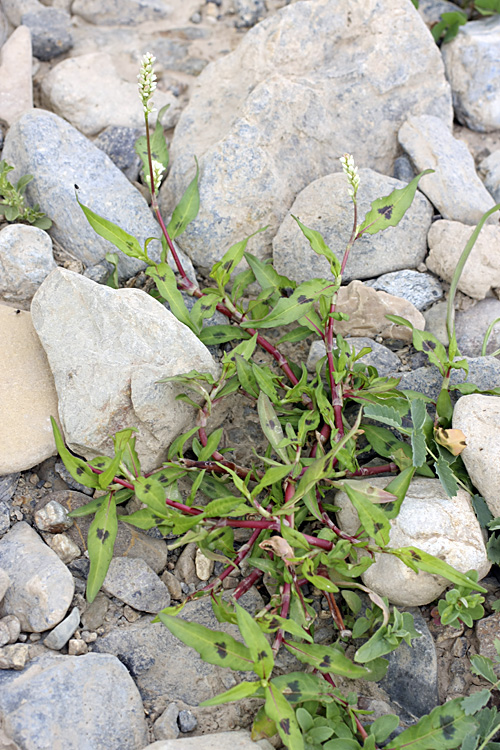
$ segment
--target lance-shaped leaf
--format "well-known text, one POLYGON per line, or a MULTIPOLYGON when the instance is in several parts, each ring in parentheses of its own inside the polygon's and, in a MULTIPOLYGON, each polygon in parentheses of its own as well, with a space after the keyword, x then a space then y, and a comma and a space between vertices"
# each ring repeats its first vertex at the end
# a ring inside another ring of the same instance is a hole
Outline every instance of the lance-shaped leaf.
POLYGON ((240 631, 248 647, 254 661, 254 672, 262 679, 269 679, 271 675, 274 665, 274 659, 272 650, 265 636, 259 626, 248 612, 237 603, 235 607, 238 625, 240 631))
POLYGON ((286 288, 295 288, 296 284, 286 277, 277 273, 272 264, 260 260, 249 252, 245 252, 244 256, 252 270, 258 283, 262 289, 266 289, 270 287, 277 289, 275 290, 286 288))
POLYGON ((164 614, 160 613, 159 618, 168 629, 180 640, 187 645, 193 648, 199 653, 203 660, 217 666, 228 667, 234 670, 252 671, 254 662, 249 649, 229 635, 220 631, 213 631, 201 625, 164 614))
POLYGON ((134 483, 134 490, 136 495, 140 502, 144 503, 156 514, 163 517, 167 517, 168 513, 165 501, 166 495, 165 489, 161 482, 151 477, 146 478, 141 476, 136 479, 134 483))
POLYGON ((110 221, 102 217, 80 202, 77 193, 76 198, 89 223, 97 234, 110 242, 127 256, 137 258, 141 260, 146 260, 146 256, 137 239, 110 221))
POLYGON ((304 744, 302 734, 296 720, 295 713, 287 699, 282 695, 274 684, 271 682, 265 690, 265 707, 266 713, 275 723, 279 734, 283 742, 289 750, 304 750, 304 744))
MULTIPOLYGON (((158 114, 154 132, 150 139, 150 143, 152 159, 162 164, 166 170, 169 162, 169 155, 163 128, 161 124, 161 120, 164 114, 170 105, 168 104, 161 108, 158 114)), ((141 135, 135 142, 134 149, 142 162, 142 167, 144 174, 149 175, 149 162, 146 135, 141 135)))
POLYGON ((332 701, 332 687, 321 675, 302 672, 293 672, 288 674, 279 676, 272 679, 272 684, 276 686, 281 694, 291 703, 303 703, 309 701, 319 701, 323 703, 328 703, 332 701))
POLYGON ((200 340, 206 345, 218 345, 229 341, 243 339, 247 339, 251 338, 250 334, 236 326, 228 325, 219 325, 215 326, 208 326, 201 331, 199 335, 200 340))
POLYGON ((394 407, 378 404, 367 404, 364 410, 364 414, 365 416, 383 423, 402 431, 407 432, 406 430, 402 430, 402 421, 399 412, 394 407))
POLYGON ((90 560, 90 569, 87 581, 87 588, 86 595, 90 604, 95 598, 106 576, 113 554, 114 544, 116 537, 118 525, 114 498, 110 495, 105 503, 100 506, 89 529, 87 543, 90 560))
POLYGON ((405 497, 413 477, 416 470, 414 466, 409 466, 402 471, 386 486, 386 491, 396 496, 397 499, 394 505, 387 505, 384 509, 386 517, 390 519, 397 517, 402 503, 405 497))
POLYGON ((195 176, 186 189, 180 201, 174 210, 170 221, 167 227, 167 232, 172 239, 174 239, 183 233, 190 222, 194 220, 198 214, 200 201, 199 196, 198 184, 199 168, 196 158, 196 172, 195 176))
POLYGON ((66 468, 74 479, 85 486, 91 488, 98 488, 99 484, 98 475, 91 470, 85 461, 74 456, 70 452, 65 445, 57 424, 54 418, 50 416, 55 441, 58 452, 66 468))
POLYGON ((409 567, 416 571, 421 570, 436 575, 440 575, 453 583, 463 587, 483 593, 488 592, 483 587, 465 574, 461 573, 444 561, 424 551, 413 546, 389 550, 386 550, 386 553, 392 554, 399 558, 409 567))
MULTIPOLYGON (((375 504, 371 498, 376 498, 378 494, 373 491, 377 489, 380 493, 380 488, 371 487, 368 482, 359 482, 344 480, 343 484, 343 488, 357 512, 361 523, 371 537, 379 544, 386 545, 389 541, 391 527, 390 522, 382 509, 375 504)), ((396 500, 395 496, 384 491, 387 496, 387 500, 393 502, 396 500)))
POLYGON ((178 290, 174 272, 167 263, 160 263, 155 266, 149 266, 145 273, 153 278, 162 297, 168 301, 171 311, 179 321, 183 323, 196 333, 198 333, 198 329, 194 325, 184 301, 181 292, 178 290))
POLYGON ((371 210, 367 213, 363 222, 358 228, 357 235, 365 233, 374 234, 387 228, 396 226, 403 217, 413 200, 419 180, 423 176, 434 172, 434 170, 429 169, 423 171, 412 180, 406 187, 395 190, 388 196, 377 199, 371 203, 371 210))
POLYGON ((456 478, 447 461, 442 457, 440 457, 437 462, 434 463, 434 467, 439 478, 448 496, 452 498, 456 496, 458 491, 458 484, 456 478))
POLYGON ((330 248, 326 244, 321 234, 317 231, 309 228, 300 222, 300 221, 297 217, 292 215, 292 217, 297 223, 302 232, 308 241, 313 251, 319 255, 326 257, 330 264, 332 275, 337 276, 340 272, 341 265, 339 260, 330 248))
POLYGON ((342 653, 335 648, 316 644, 307 644, 291 642, 286 642, 285 645, 288 651, 303 663, 310 664, 321 672, 331 672, 352 679, 364 677, 368 674, 368 670, 360 665, 355 664, 342 653))
POLYGON ((278 447, 280 443, 284 438, 283 430, 273 406, 268 396, 261 390, 257 403, 257 408, 262 429, 274 450, 281 460, 286 464, 290 464, 286 449, 278 447))
POLYGON ((287 325, 305 316, 313 309, 314 303, 320 296, 333 297, 339 286, 330 281, 322 279, 315 279, 313 280, 304 282, 296 288, 291 297, 287 298, 280 298, 275 307, 265 317, 260 320, 255 321, 251 320, 245 320, 242 325, 255 328, 266 328, 287 325))
POLYGON ((430 714, 420 719, 418 723, 408 728, 390 742, 391 749, 397 750, 405 748, 405 750, 451 750, 460 746, 465 736, 475 724, 474 717, 466 715, 461 705, 462 699, 456 698, 432 710, 430 714))
POLYGON ((411 414, 413 425, 413 429, 411 435, 411 443, 413 454, 413 465, 418 468, 424 464, 426 460, 426 443, 423 428, 426 418, 426 410, 424 402, 418 398, 411 401, 411 414))
POLYGON ((214 697, 206 700, 199 704, 201 706, 213 706, 235 701, 254 696, 257 697, 262 697, 264 696, 255 696, 258 690, 262 690, 260 682, 247 682, 245 681, 214 697))

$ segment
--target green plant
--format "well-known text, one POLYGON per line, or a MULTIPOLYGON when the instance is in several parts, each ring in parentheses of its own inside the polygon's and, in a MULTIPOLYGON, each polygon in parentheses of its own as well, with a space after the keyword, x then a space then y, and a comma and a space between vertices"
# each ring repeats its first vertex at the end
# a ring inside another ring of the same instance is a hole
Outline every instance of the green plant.
MULTIPOLYGON (((144 261, 162 299, 168 300, 172 312, 207 344, 239 342, 223 356, 219 378, 194 371, 159 381, 175 383, 191 393, 178 396, 198 410, 197 425, 171 444, 165 464, 151 473, 142 473, 132 428, 114 436, 114 454, 87 461, 70 454, 53 420, 57 448, 68 470, 81 484, 107 492, 70 514, 74 517, 95 514, 87 536, 90 565, 86 598, 94 600, 111 562, 118 521, 176 536, 172 548, 194 541, 206 557, 222 562, 226 567, 212 582, 178 606, 159 612, 158 619, 209 663, 249 672, 257 676, 206 702, 205 706, 252 696, 265 701, 254 722, 254 736, 278 734, 291 750, 322 745, 327 750, 374 750, 397 726, 393 716, 368 725, 354 692, 343 695, 335 678, 380 680, 389 664, 384 656, 418 636, 410 613, 402 613, 357 580, 378 554, 395 556, 411 569, 439 575, 457 585, 463 599, 472 601, 470 591, 484 592, 473 573, 466 575, 415 547, 390 548, 391 520, 396 517, 414 475, 438 476, 450 497, 461 487, 474 494, 460 457, 461 437, 449 429, 452 411, 450 377, 452 368, 467 368, 466 360, 459 360, 451 306, 449 314, 450 348, 395 315, 390 320, 411 327, 415 347, 426 352, 443 376, 443 386, 436 404, 421 394, 397 389, 398 379, 381 377, 360 359, 369 349, 357 353, 335 330, 335 323, 348 317, 337 309, 337 296, 351 249, 360 237, 397 225, 413 200, 421 174, 407 186, 375 201, 360 225, 357 212, 358 173, 350 154, 341 158, 353 205, 352 233, 342 258, 337 258, 318 232, 294 219, 315 252, 329 259, 331 278, 296 283, 247 250, 247 245, 261 230, 233 245, 211 271, 209 285, 201 289, 187 277, 171 240, 182 233, 198 212, 198 169, 167 226, 161 217, 156 196, 169 156, 160 124, 150 136, 148 122, 155 83, 152 56, 145 56, 139 82, 147 135, 137 144, 163 235, 162 261, 154 263, 137 239, 79 203, 93 229, 126 254, 144 261), (208 419, 225 397, 238 391, 255 403, 268 448, 249 467, 236 464, 221 446, 222 428, 207 432, 208 419), (191 599, 209 595, 218 621, 237 624, 244 642, 175 616, 191 599), (290 362, 279 349, 283 343, 294 343, 311 336, 320 336, 326 352, 310 378, 303 363, 290 362), (356 535, 347 534, 335 524, 331 490, 344 490, 358 513, 360 524, 356 535), (328 646, 314 643, 316 613, 312 593, 319 590, 330 610, 338 635, 328 646), (274 582, 263 610, 252 617, 237 602, 266 573, 274 582), (275 657, 282 646, 313 671, 273 677, 275 657), (250 568, 227 603, 221 596, 223 580, 238 569, 244 559, 250 568), (144 507, 118 518, 116 507, 135 496, 144 507), (216 309, 228 318, 228 324, 206 328, 202 324, 216 309), (257 346, 267 352, 275 367, 253 360, 257 346), (369 484, 369 476, 390 475, 385 490, 369 484), (241 546, 234 541, 234 529, 247 529, 248 540, 241 546), (268 329, 281 329, 276 344, 262 334, 268 329), (198 299, 188 311, 181 290, 198 299), (179 479, 190 486, 186 497, 180 499, 179 479), (165 261, 171 251, 180 278, 165 261), (250 285, 261 287, 258 295, 244 297, 250 285), (364 612, 358 590, 372 602, 364 612), (373 466, 373 454, 383 461, 373 466)), ((473 714, 483 708, 458 699, 440 707, 391 742, 392 748, 455 748, 474 731, 478 741, 489 733, 477 728, 473 714)))
POLYGON ((31 207, 26 205, 24 195, 26 187, 33 178, 32 175, 26 175, 19 179, 15 187, 10 182, 7 177, 8 173, 14 169, 4 160, 0 160, 0 218, 2 215, 7 222, 26 222, 35 226, 41 229, 48 229, 52 226, 52 222, 44 213, 40 211, 38 205, 31 207))
POLYGON ((500 0, 463 0, 460 4, 462 8, 468 11, 468 15, 462 10, 446 12, 442 13, 439 21, 432 26, 431 31, 433 37, 436 42, 444 44, 455 38, 458 33, 460 27, 464 25, 470 20, 474 20, 483 16, 493 15, 500 12, 500 0))
MULTIPOLYGON (((438 611, 442 625, 452 625, 458 629, 460 621, 469 627, 473 627, 473 622, 483 617, 484 613, 484 609, 482 605, 484 601, 484 597, 480 594, 476 593, 471 593, 469 589, 464 589, 459 586, 449 590, 446 594, 445 599, 441 599, 438 603, 438 611)), ((477 579, 477 571, 469 571, 467 575, 471 578, 477 579)))

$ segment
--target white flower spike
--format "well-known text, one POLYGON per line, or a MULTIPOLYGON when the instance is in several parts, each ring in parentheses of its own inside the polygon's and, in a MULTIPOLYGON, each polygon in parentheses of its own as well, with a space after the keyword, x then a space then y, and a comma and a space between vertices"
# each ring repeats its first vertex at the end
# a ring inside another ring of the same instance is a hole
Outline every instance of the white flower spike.
POLYGON ((157 78, 153 71, 153 66, 157 59, 150 53, 146 53, 143 57, 141 63, 140 73, 137 77, 139 82, 138 87, 144 110, 144 114, 147 116, 155 110, 152 105, 151 98, 156 88, 156 84, 157 78))
MULTIPOLYGON (((153 159, 152 162, 153 174, 154 192, 158 192, 165 169, 161 163, 153 159)), ((146 181, 149 187, 150 185, 150 175, 146 175, 146 181)))
POLYGON ((360 181, 357 168, 354 163, 354 159, 352 155, 348 154, 343 154, 345 155, 339 158, 342 165, 343 170, 347 177, 350 185, 348 192, 352 199, 355 200, 360 181))

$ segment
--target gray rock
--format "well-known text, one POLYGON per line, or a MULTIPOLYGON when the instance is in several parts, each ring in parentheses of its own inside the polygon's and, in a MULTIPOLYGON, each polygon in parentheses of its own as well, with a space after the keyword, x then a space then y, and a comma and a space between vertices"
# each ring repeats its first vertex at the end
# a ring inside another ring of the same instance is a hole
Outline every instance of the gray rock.
POLYGON ((176 703, 170 703, 153 725, 153 730, 156 740, 161 740, 176 739, 179 735, 180 730, 177 721, 179 710, 176 703))
POLYGON ((2 0, 2 9, 11 25, 17 28, 21 23, 22 15, 29 12, 36 12, 44 9, 45 6, 40 3, 39 0, 2 0))
POLYGON ((428 273, 420 273, 414 270, 405 269, 405 270, 385 274, 373 280, 365 281, 365 285, 370 286, 380 291, 384 291, 394 296, 403 298, 411 302, 417 309, 422 311, 429 307, 430 305, 443 297, 443 289, 437 278, 428 273))
MULTIPOLYGON (((0 49, 7 39, 9 31, 9 26, 7 18, 3 11, 0 6, 0 49)), ((1 142, 0 147, 1 149, 1 142)))
POLYGON ((9 507, 5 501, 0 501, 0 536, 7 532, 10 527, 10 514, 9 507))
POLYGON ((33 56, 42 61, 48 61, 63 54, 71 49, 73 45, 73 39, 71 29, 71 18, 69 12, 55 8, 44 8, 43 10, 27 12, 22 15, 21 23, 30 29, 31 35, 33 56))
MULTIPOLYGON (((469 495, 465 490, 459 489, 455 497, 449 499, 439 479, 419 478, 412 480, 397 517, 391 521, 389 546, 395 548, 399 547, 414 546, 445 561, 463 573, 471 569, 477 569, 480 579, 487 574, 491 566, 487 556, 481 528, 474 512, 469 495)), ((375 561, 361 577, 365 585, 398 606, 419 606, 430 603, 440 595, 450 583, 446 579, 420 570, 417 574, 392 555, 375 552, 375 561)), ((345 492, 337 492, 333 502, 342 509, 337 514, 337 524, 349 534, 355 534, 359 527, 359 517, 345 492)), ((370 477, 370 484, 384 488, 390 480, 370 477)))
POLYGON ((0 300, 28 311, 32 297, 46 277, 56 266, 52 253, 52 242, 50 236, 44 231, 36 227, 20 224, 11 224, 0 231, 0 300))
POLYGON ((77 607, 74 607, 69 615, 47 635, 43 642, 46 647, 51 649, 57 651, 64 647, 78 628, 80 623, 80 613, 77 607))
POLYGON ((98 137, 94 140, 94 145, 104 151, 113 162, 125 175, 132 182, 138 179, 141 166, 141 161, 134 149, 135 140, 143 133, 140 129, 136 128, 119 126, 110 126, 101 132, 98 137))
MULTIPOLYGON (((469 296, 478 299, 483 299, 491 292, 492 288, 500 288, 500 226, 496 225, 484 225, 474 245, 458 282, 458 289, 469 296)), ((461 223, 442 220, 433 223, 428 235, 428 241, 430 250, 426 263, 428 268, 447 282, 451 283, 457 264, 464 249, 472 234, 471 227, 461 223)))
MULTIPOLYGON (((500 300, 493 298, 487 298, 480 301, 469 310, 457 312, 455 321, 457 341, 461 353, 469 357, 480 357, 484 337, 490 324, 500 317, 500 300)), ((487 344, 486 353, 491 354, 500 348, 500 323, 497 323, 493 328, 487 344)))
POLYGON ((37 526, 41 531, 47 531, 51 533, 59 533, 68 529, 73 525, 73 520, 68 517, 68 512, 65 507, 61 505, 55 500, 51 500, 42 508, 35 512, 34 519, 37 526))
MULTIPOLYGON (((93 644, 94 652, 115 654, 125 665, 133 677, 141 693, 143 700, 153 700, 157 702, 161 698, 171 702, 174 698, 193 706, 223 690, 228 689, 227 679, 234 680, 248 679, 248 673, 232 673, 203 661, 196 652, 174 637, 162 623, 151 623, 151 617, 144 617, 133 624, 113 630, 107 635, 98 638, 93 644)), ((217 623, 208 597, 187 604, 181 616, 215 630, 224 630, 240 640, 239 632, 234 625, 217 623)), ((250 600, 252 615, 263 601, 256 592, 250 591, 239 602, 245 607, 250 600)))
POLYGON ((2 601, 6 593, 12 582, 10 577, 6 571, 0 567, 0 602, 2 601))
POLYGON ((181 732, 186 733, 193 731, 197 727, 198 723, 196 718, 191 711, 187 710, 181 710, 179 712, 177 721, 181 732))
POLYGON ((404 641, 397 649, 386 656, 389 662, 387 673, 379 685, 386 691, 390 698, 405 710, 411 719, 418 719, 428 713, 439 704, 437 658, 434 641, 426 622, 417 608, 410 610, 414 618, 415 628, 422 636, 413 640, 410 647, 404 641))
POLYGON ((419 183, 419 187, 439 211, 443 218, 458 221, 467 224, 477 224, 484 213, 494 205, 494 201, 476 174, 474 160, 465 143, 455 139, 446 123, 437 117, 427 115, 416 117, 409 117, 399 132, 399 142, 411 159, 418 172, 428 169, 434 169, 435 173, 424 176, 419 183))
POLYGON ((136 688, 126 669, 115 657, 91 653, 83 656, 44 655, 32 661, 22 674, 0 673, 0 714, 6 734, 27 750, 62 747, 66 750, 82 750, 104 747, 108 750, 135 750, 146 746, 147 732, 142 703, 136 688))
POLYGON ((440 301, 435 304, 425 311, 424 315, 425 319, 425 330, 431 333, 442 343, 448 347, 449 341, 446 322, 447 316, 447 301, 440 301))
POLYGON ((498 57, 496 51, 500 44, 500 19, 496 14, 491 17, 469 22, 460 28, 458 34, 450 43, 442 45, 442 53, 448 79, 452 89, 455 115, 458 121, 472 130, 483 132, 496 131, 500 126, 500 111, 498 105, 500 94, 500 85, 498 81, 498 57))
POLYGON ((177 39, 161 38, 148 45, 148 50, 156 57, 159 64, 163 69, 176 71, 186 73, 190 75, 199 75, 209 62, 201 58, 190 56, 189 51, 189 41, 182 41, 177 39))
POLYGON ((163 0, 75 0, 72 6, 72 13, 80 16, 90 23, 101 25, 135 25, 147 21, 160 21, 170 13, 170 6, 163 0))
POLYGON ((17 641, 21 631, 21 625, 19 619, 14 615, 7 615, 0 620, 0 641, 4 640, 0 645, 13 644, 17 641))
MULTIPOLYGON (((463 370, 453 370, 449 382, 453 385, 465 382, 473 383, 481 390, 485 391, 497 387, 500 381, 500 360, 487 356, 474 358, 464 357, 468 362, 469 366, 468 377, 463 370)), ((430 398, 436 400, 441 389, 443 379, 436 366, 423 366, 411 372, 402 374, 398 389, 420 391, 430 398)), ((452 390, 450 394, 453 402, 460 398, 460 393, 452 390)))
MULTIPOLYGON (((14 31, 3 45, 0 51, 0 98, 2 102, 1 122, 9 128, 16 120, 33 107, 31 35, 28 28, 21 26, 14 31)), ((11 163, 4 153, 2 157, 11 163)))
POLYGON ((466 437, 466 447, 461 455, 472 482, 484 498, 492 514, 495 518, 500 515, 500 499, 498 490, 500 478, 500 473, 498 460, 500 451, 498 437, 500 426, 500 401, 499 397, 477 394, 470 394, 460 399, 454 410, 453 419, 453 428, 462 430, 466 437))
MULTIPOLYGON (((14 670, 18 671, 23 670, 29 656, 29 646, 22 644, 11 644, 0 649, 0 670, 14 670)), ((0 687, 3 676, 0 672, 0 687)), ((1 715, 1 708, 0 710, 0 717, 1 715)))
MULTIPOLYGON (((330 278, 330 266, 326 258, 315 253, 292 216, 297 216, 303 224, 320 232, 328 245, 341 262, 352 231, 353 214, 352 201, 348 193, 348 182, 343 172, 326 176, 309 184, 297 197, 273 241, 273 256, 276 270, 299 282, 317 277, 330 278)), ((374 235, 366 235, 353 246, 343 278, 345 282, 355 279, 365 279, 388 272, 415 266, 424 260, 427 249, 426 239, 432 218, 432 207, 422 193, 417 192, 412 205, 397 227, 393 227, 374 235)), ((403 183, 368 169, 359 169, 360 185, 358 195, 359 224, 371 207, 371 202, 377 198, 389 195, 393 190, 403 188, 403 183)))
POLYGON ((11 499, 15 492, 20 476, 20 472, 16 472, 5 476, 0 476, 0 501, 6 502, 8 503, 11 499))
MULTIPOLYGON (((388 348, 367 337, 352 337, 345 340, 358 352, 365 347, 370 347, 372 351, 362 357, 359 361, 376 368, 379 375, 383 376, 391 374, 398 370, 401 362, 398 356, 388 348)), ((322 341, 314 341, 311 347, 307 361, 307 368, 310 372, 314 372, 316 364, 321 357, 325 356, 326 352, 325 346, 322 341)))
MULTIPOLYGON (((107 52, 98 52, 67 58, 59 63, 49 71, 42 81, 42 94, 48 108, 68 121, 82 133, 88 136, 95 135, 108 126, 128 126, 144 128, 144 115, 137 89, 137 84, 124 78, 116 66, 113 56, 107 52)), ((151 125, 155 125, 157 112, 166 105, 170 105, 162 120, 165 127, 172 128, 175 124, 179 114, 179 103, 171 92, 156 90, 154 96, 155 110, 150 119, 151 125)))
MULTIPOLYGON (((26 194, 30 203, 38 203, 43 211, 55 222, 50 233, 63 247, 77 257, 87 267, 97 264, 111 251, 119 253, 119 273, 122 278, 131 276, 144 267, 144 263, 124 255, 110 243, 97 235, 86 219, 75 198, 75 184, 79 186, 79 199, 91 209, 137 237, 142 247, 146 238, 160 236, 160 227, 152 216, 146 201, 108 157, 68 123, 53 113, 38 109, 29 112, 11 127, 5 139, 3 158, 16 167, 11 178, 15 180, 26 174, 33 174, 34 178, 27 187, 26 194)), ((160 242, 149 244, 151 258, 161 251, 160 242)))
POLYGON ((58 392, 60 418, 68 445, 79 454, 90 458, 112 452, 112 435, 128 426, 137 428, 136 446, 143 470, 148 471, 160 465, 172 440, 191 425, 194 417, 193 407, 175 399, 184 389, 169 383, 157 383, 160 378, 196 369, 216 376, 217 368, 206 348, 192 332, 149 295, 137 289, 113 289, 95 283, 70 271, 58 268, 43 283, 32 302, 32 317, 38 335, 47 354, 58 392), (68 343, 63 349, 60 345, 61 336, 68 343), (86 402, 85 413, 81 408, 82 400, 86 402))
POLYGON ((253 26, 264 17, 267 11, 265 0, 233 0, 233 4, 237 17, 234 25, 238 28, 249 28, 253 26))
POLYGON ((167 588, 152 569, 142 560, 137 558, 115 557, 111 562, 102 588, 109 594, 116 597, 136 610, 151 613, 155 613, 170 605, 170 595, 167 588))
MULTIPOLYGON (((143 559, 157 574, 166 568, 168 551, 165 541, 161 539, 155 539, 129 524, 119 522, 114 548, 115 556, 135 558, 143 559)), ((78 545, 83 554, 86 549, 86 542, 91 521, 92 515, 74 518, 74 524, 66 533, 69 538, 78 545)), ((56 499, 70 511, 89 503, 89 498, 81 493, 72 491, 53 492, 50 497, 56 499)), ((88 560, 82 558, 70 566, 74 573, 86 579, 88 573, 88 560)), ((86 624, 87 629, 95 629, 86 624)))
POLYGON ((451 100, 439 53, 418 13, 404 0, 383 0, 377 4, 345 0, 319 0, 290 4, 249 30, 236 50, 206 67, 196 82, 188 105, 182 112, 171 144, 172 169, 160 193, 161 204, 166 214, 172 211, 194 174, 193 153, 199 157, 201 208, 197 218, 178 241, 199 267, 209 268, 229 245, 267 224, 270 228, 254 242, 261 257, 269 253, 271 240, 298 193, 313 180, 342 169, 337 158, 345 152, 355 153, 357 165, 390 174, 397 151, 396 132, 408 114, 435 114, 451 125, 451 100), (385 21, 392 18, 390 29, 385 21))
POLYGON ((497 203, 500 202, 500 149, 492 153, 479 163, 479 174, 483 177, 486 188, 492 195, 497 203))
POLYGON ((110 601, 108 597, 103 592, 99 592, 93 602, 88 605, 81 617, 82 626, 92 632, 96 631, 103 623, 109 607, 110 601))
POLYGON ((405 154, 396 158, 394 162, 393 177, 398 180, 407 183, 411 182, 416 175, 412 164, 410 160, 405 154))
POLYGON ((12 582, 0 606, 0 616, 14 614, 19 618, 23 631, 40 633, 52 628, 63 619, 70 605, 74 592, 74 582, 70 573, 54 552, 47 546, 27 523, 19 522, 0 540, 0 567, 6 571, 12 582))

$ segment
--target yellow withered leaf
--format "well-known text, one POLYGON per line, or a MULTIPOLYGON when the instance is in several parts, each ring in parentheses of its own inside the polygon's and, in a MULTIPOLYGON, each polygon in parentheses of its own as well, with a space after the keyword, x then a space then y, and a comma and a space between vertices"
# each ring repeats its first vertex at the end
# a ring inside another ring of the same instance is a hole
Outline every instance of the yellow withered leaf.
POLYGON ((466 435, 459 429, 445 429, 438 427, 434 429, 434 437, 437 442, 451 452, 454 456, 459 456, 466 446, 466 435))

